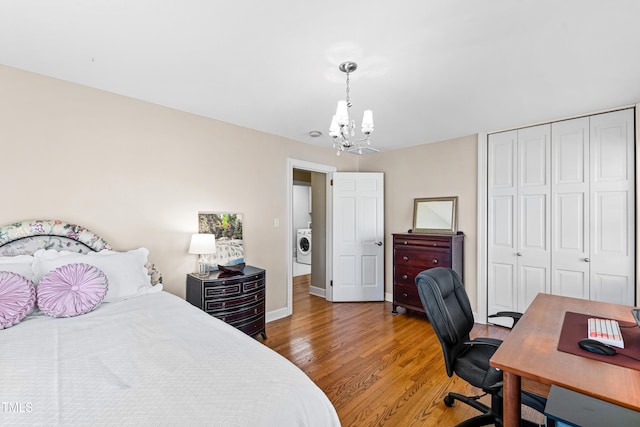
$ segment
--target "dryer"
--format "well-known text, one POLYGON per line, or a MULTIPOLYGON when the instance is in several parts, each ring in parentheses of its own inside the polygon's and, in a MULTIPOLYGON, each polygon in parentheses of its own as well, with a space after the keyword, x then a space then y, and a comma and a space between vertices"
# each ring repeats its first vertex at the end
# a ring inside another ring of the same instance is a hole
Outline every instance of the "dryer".
POLYGON ((297 229, 297 262, 305 264, 311 264, 311 237, 312 239, 311 229, 297 229))

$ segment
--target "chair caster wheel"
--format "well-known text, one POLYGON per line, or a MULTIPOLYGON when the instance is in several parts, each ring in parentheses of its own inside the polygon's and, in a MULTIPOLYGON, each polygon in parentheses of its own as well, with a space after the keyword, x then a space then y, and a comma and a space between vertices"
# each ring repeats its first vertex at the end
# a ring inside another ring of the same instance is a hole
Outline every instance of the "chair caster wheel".
POLYGON ((448 395, 444 397, 444 402, 447 407, 452 407, 454 403, 454 399, 448 395))

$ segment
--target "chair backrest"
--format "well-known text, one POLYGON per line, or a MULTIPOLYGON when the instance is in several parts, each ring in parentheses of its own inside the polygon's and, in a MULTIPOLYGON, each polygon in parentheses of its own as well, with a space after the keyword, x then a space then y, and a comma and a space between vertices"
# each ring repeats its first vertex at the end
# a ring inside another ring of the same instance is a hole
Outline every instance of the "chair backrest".
POLYGON ((444 355, 447 374, 452 377, 456 358, 465 349, 464 342, 469 340, 469 334, 474 324, 472 309, 462 281, 456 272, 448 268, 439 267, 420 272, 415 279, 420 298, 428 318, 441 344, 444 355))

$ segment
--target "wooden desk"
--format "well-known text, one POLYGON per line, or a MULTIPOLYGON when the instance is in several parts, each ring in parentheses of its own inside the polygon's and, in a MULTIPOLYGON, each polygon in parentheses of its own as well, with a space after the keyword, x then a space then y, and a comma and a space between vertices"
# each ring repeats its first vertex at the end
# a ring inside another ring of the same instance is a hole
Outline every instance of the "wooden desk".
POLYGON ((521 416, 520 397, 521 387, 540 393, 540 388, 529 387, 529 383, 539 383, 548 389, 553 384, 618 405, 640 411, 640 371, 558 351, 557 346, 565 313, 568 311, 631 322, 635 321, 629 310, 633 307, 544 294, 538 294, 517 325, 509 334, 490 361, 491 366, 501 369, 504 375, 504 427, 519 426, 521 416))

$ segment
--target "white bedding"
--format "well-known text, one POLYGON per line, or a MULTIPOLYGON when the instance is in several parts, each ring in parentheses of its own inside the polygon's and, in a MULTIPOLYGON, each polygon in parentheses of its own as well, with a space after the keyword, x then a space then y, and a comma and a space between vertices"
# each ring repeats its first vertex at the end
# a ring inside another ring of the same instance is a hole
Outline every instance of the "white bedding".
POLYGON ((78 317, 56 319, 41 315, 32 315, 17 325, 0 332, 0 425, 133 425, 290 426, 340 426, 335 410, 326 396, 305 374, 286 359, 232 327, 202 312, 181 299, 166 292, 159 292, 112 303, 104 303, 94 311, 78 317))

